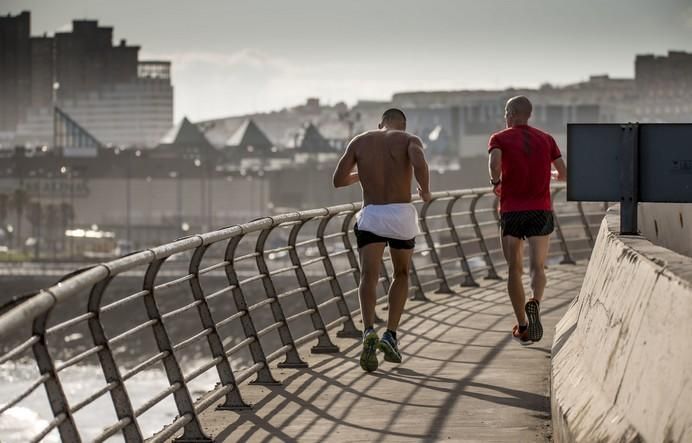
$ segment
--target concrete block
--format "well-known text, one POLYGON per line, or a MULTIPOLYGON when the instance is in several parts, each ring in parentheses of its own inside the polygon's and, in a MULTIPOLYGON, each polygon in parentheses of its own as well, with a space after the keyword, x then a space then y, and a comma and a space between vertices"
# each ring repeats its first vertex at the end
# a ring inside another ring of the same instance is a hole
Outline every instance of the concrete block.
POLYGON ((692 442, 692 277, 692 259, 655 245, 640 236, 619 236, 619 215, 613 211, 604 218, 580 293, 556 328, 553 355, 551 388, 554 434, 555 442, 692 442))

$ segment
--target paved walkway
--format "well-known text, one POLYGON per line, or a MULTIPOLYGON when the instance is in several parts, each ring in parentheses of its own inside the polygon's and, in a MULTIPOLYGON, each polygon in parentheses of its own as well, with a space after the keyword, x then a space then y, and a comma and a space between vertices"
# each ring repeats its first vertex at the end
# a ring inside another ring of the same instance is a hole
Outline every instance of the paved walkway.
MULTIPOLYGON (((219 441, 297 441, 332 442, 351 441, 374 442, 426 441, 541 442, 551 440, 549 393, 550 350, 555 325, 579 290, 585 269, 584 265, 559 265, 548 270, 549 285, 542 308, 545 336, 541 342, 525 348, 510 339, 510 331, 514 322, 504 281, 481 281, 481 288, 460 288, 457 295, 429 294, 430 302, 409 302, 400 330, 400 339, 404 362, 399 366, 381 362, 378 372, 366 374, 358 366, 359 345, 353 340, 336 340, 343 353, 324 356, 304 354, 310 364, 310 369, 297 371, 276 369, 274 373, 284 384, 276 387, 246 385, 241 387, 244 399, 254 405, 253 410, 237 413, 208 409, 202 418, 206 431, 219 441)), ((379 313, 383 318, 387 313, 380 309, 379 313)))

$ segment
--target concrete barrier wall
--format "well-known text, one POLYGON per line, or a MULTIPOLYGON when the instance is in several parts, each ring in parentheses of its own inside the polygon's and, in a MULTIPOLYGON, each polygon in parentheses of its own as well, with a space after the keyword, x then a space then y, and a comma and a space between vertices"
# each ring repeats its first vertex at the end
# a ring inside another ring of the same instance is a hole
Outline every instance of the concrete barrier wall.
POLYGON ((638 212, 639 228, 644 236, 653 243, 692 258, 692 204, 646 203, 640 203, 638 212))
POLYGON ((553 349, 551 392, 554 438, 555 442, 692 442, 692 259, 655 245, 640 236, 619 236, 619 215, 615 206, 604 219, 587 270, 582 289, 557 327, 553 349))

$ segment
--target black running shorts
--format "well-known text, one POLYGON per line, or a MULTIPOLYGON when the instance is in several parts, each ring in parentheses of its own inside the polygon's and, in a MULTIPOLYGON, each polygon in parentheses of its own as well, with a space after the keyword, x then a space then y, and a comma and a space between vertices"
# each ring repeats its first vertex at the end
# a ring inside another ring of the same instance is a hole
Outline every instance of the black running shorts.
POLYGON ((389 238, 380 236, 368 231, 363 231, 359 230, 356 223, 354 227, 354 231, 359 249, 371 243, 385 243, 392 249, 414 249, 415 245, 415 238, 405 240, 389 238))
POLYGON ((529 211, 505 212, 501 214, 501 218, 500 223, 503 237, 508 235, 522 239, 534 236, 542 236, 551 234, 554 230, 554 215, 552 211, 538 210, 531 210, 529 211))

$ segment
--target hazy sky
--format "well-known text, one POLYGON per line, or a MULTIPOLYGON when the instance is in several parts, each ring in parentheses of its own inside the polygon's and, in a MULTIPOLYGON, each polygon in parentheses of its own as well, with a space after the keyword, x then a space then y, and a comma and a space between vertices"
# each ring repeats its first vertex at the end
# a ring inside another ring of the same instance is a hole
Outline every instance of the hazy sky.
POLYGON ((692 51, 692 0, 338 0, 185 0, 1 0, 0 14, 32 11, 32 34, 70 29, 72 18, 98 19, 101 24, 115 27, 115 41, 123 38, 142 47, 141 58, 172 60, 176 119, 188 114, 193 120, 275 109, 300 103, 308 96, 317 96, 330 103, 345 101, 351 105, 358 99, 389 99, 394 91, 415 90, 536 86, 544 82, 561 84, 585 79, 591 74, 608 73, 614 76, 633 76, 634 55, 638 53, 664 53, 671 49, 692 51))

